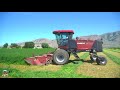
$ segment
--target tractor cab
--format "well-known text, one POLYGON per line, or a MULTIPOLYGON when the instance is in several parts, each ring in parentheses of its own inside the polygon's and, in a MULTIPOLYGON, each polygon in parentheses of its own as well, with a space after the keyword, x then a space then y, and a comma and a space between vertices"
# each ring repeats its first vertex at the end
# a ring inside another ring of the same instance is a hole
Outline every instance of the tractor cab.
POLYGON ((73 30, 57 30, 52 32, 54 33, 52 34, 55 34, 58 45, 59 46, 66 46, 67 45, 69 40, 72 40, 72 37, 74 33, 73 30))

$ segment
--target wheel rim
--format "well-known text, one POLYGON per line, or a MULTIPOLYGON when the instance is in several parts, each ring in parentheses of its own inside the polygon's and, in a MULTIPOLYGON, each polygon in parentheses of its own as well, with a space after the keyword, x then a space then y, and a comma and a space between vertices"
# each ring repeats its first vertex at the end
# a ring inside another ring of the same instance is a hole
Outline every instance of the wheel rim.
POLYGON ((56 58, 57 61, 59 62, 63 62, 65 60, 63 55, 58 55, 56 58))
POLYGON ((103 64, 107 63, 105 61, 101 61, 102 65, 103 64))
POLYGON ((93 59, 95 62, 97 58, 95 57, 93 57, 93 59))

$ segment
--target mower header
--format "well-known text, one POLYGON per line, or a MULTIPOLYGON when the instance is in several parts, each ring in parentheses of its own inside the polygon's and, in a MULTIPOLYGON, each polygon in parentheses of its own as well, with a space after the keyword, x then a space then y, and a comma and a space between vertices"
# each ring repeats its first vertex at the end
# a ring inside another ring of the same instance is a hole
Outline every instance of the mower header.
POLYGON ((74 31, 72 30, 57 30, 53 31, 53 34, 62 33, 73 33, 74 35, 74 31))

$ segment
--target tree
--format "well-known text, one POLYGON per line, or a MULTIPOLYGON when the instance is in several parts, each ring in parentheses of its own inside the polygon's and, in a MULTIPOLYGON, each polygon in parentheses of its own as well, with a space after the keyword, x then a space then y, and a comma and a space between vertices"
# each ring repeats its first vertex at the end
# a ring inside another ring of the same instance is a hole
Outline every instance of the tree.
POLYGON ((19 46, 15 43, 11 43, 11 46, 9 47, 14 48, 18 48, 19 46))
POLYGON ((48 43, 42 43, 41 47, 42 45, 42 48, 48 48, 49 47, 48 43))
POLYGON ((25 42, 24 48, 34 48, 34 44, 35 46, 34 42, 25 42))
POLYGON ((6 43, 2 46, 5 48, 9 47, 8 46, 8 43, 6 43))

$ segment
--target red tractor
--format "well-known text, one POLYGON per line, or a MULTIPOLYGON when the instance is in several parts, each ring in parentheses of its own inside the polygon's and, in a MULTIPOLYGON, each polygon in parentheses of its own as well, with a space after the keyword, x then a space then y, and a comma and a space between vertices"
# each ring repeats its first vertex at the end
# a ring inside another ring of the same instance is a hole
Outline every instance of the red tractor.
POLYGON ((42 56, 37 56, 25 59, 28 63, 32 64, 36 62, 37 62, 36 65, 43 64, 47 64, 53 62, 54 64, 61 65, 65 64, 69 62, 70 54, 73 54, 74 55, 76 59, 80 59, 78 55, 77 56, 77 52, 89 52, 90 58, 92 62, 96 62, 99 65, 106 65, 107 61, 105 57, 98 56, 97 53, 97 52, 101 52, 103 51, 102 44, 103 44, 102 39, 94 40, 86 40, 82 39, 84 40, 80 39, 80 41, 78 38, 74 39, 72 39, 72 37, 74 33, 74 31, 72 30, 57 30, 52 32, 54 33, 52 34, 55 34, 58 46, 58 47, 55 52, 54 52, 50 54, 46 54, 42 56), (30 61, 31 59, 31 63, 30 61))

